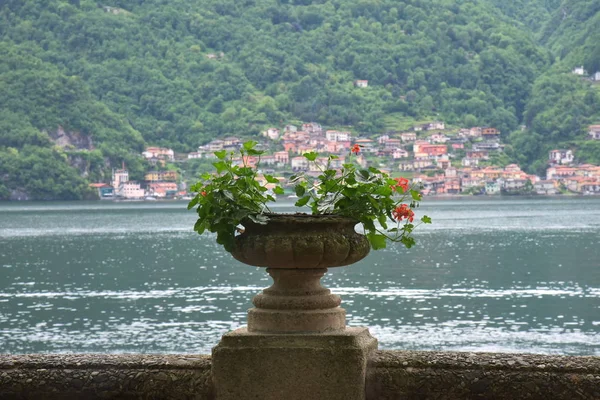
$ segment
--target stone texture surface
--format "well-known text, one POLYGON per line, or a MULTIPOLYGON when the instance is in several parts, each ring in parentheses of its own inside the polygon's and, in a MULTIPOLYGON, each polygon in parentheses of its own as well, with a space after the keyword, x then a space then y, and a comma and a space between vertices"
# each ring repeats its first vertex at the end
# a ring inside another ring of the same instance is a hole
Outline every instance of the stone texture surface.
POLYGON ((335 216, 315 216, 304 214, 269 214, 269 222, 265 225, 257 224, 249 220, 243 223, 245 229, 243 233, 236 237, 234 249, 231 253, 233 257, 245 264, 262 267, 279 268, 325 268, 342 266, 352 264, 366 257, 370 250, 370 245, 365 236, 356 232, 354 228, 358 222, 350 218, 335 216))
POLYGON ((520 354, 434 352, 388 351, 378 351, 373 353, 369 363, 367 379, 367 400, 426 399, 446 400, 467 399, 515 399, 548 400, 600 399, 600 357, 575 357, 520 354))
POLYGON ((255 334, 243 328, 224 335, 220 343, 213 350, 213 380, 215 387, 215 392, 217 400, 240 400, 249 399, 272 400, 364 400, 366 369, 369 354, 376 349, 377 342, 368 332, 367 328, 349 328, 341 332, 314 334, 255 334))
POLYGON ((316 269, 291 269, 267 268, 267 272, 271 275, 274 281, 273 285, 254 297, 253 302, 256 307, 248 310, 248 330, 252 332, 291 333, 323 332, 344 329, 346 322, 346 314, 344 309, 339 307, 341 300, 339 296, 331 294, 330 290, 321 286, 320 279, 328 270, 324 268, 316 269))
MULTIPOLYGON (((366 400, 434 399, 438 400, 477 399, 506 399, 559 400, 600 399, 600 357, 572 357, 511 354, 390 351, 373 351, 366 368, 366 400)), ((211 376, 211 357, 198 355, 166 355, 35 354, 31 355, 0 355, 0 400, 159 399, 184 399, 215 400, 211 376)), ((222 377, 226 388, 247 384, 272 393, 267 399, 318 399, 311 390, 311 385, 318 391, 348 385, 355 388, 365 379, 365 375, 352 366, 366 361, 358 349, 350 359, 346 357, 353 348, 369 347, 370 337, 362 336, 366 343, 350 338, 306 341, 295 335, 257 335, 250 343, 239 334, 225 336, 225 357, 241 376, 222 377), (300 354, 313 364, 298 366, 296 357, 300 354), (295 383, 287 393, 281 393, 281 386, 295 383), (273 383, 276 389, 268 389, 273 383)), ((250 389, 235 399, 262 399, 250 389)), ((347 399, 341 395, 331 392, 326 399, 347 399)))
POLYGON ((149 399, 166 400, 176 399, 213 400, 210 357, 202 355, 118 355, 96 354, 34 354, 30 355, 0 355, 0 400, 55 400, 108 399, 145 400, 149 399))

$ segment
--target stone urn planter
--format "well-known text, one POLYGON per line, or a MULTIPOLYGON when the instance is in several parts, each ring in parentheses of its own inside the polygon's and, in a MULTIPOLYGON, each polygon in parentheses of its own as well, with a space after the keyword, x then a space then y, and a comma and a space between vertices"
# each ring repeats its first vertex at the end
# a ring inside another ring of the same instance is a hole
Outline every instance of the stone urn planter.
POLYGON ((287 333, 302 333, 337 331, 345 329, 346 312, 340 307, 341 299, 322 286, 320 280, 330 267, 339 267, 354 263, 364 258, 370 252, 370 245, 366 237, 355 231, 356 219, 328 215, 286 214, 271 214, 266 225, 258 224, 249 220, 244 222, 244 232, 235 238, 235 246, 231 253, 235 259, 252 266, 266 267, 275 283, 253 299, 254 308, 248 311, 248 332, 287 333))

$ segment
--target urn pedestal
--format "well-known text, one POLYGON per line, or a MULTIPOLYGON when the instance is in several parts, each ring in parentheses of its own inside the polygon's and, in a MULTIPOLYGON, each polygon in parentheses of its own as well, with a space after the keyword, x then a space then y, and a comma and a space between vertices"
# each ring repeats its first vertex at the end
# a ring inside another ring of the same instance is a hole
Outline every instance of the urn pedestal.
POLYGON ((271 215, 268 224, 244 223, 245 230, 236 240, 233 257, 246 264, 265 267, 275 283, 253 299, 254 307, 248 311, 248 326, 226 334, 213 350, 213 380, 217 400, 259 399, 264 400, 301 400, 364 400, 365 378, 367 361, 370 353, 377 348, 377 341, 369 333, 367 328, 346 328, 344 309, 340 307, 341 299, 319 283, 328 268, 349 265, 362 259, 369 253, 370 247, 366 237, 355 232, 356 221, 349 218, 330 216, 271 215))

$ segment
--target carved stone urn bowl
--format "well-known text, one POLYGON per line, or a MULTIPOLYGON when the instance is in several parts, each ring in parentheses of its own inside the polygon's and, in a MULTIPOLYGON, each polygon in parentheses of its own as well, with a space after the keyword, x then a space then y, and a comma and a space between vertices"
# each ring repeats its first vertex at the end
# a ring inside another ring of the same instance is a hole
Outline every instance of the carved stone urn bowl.
POLYGON ((235 246, 231 253, 234 258, 245 264, 267 268, 267 272, 272 276, 275 283, 253 299, 254 308, 248 311, 248 331, 253 332, 290 333, 304 333, 333 331, 345 329, 345 310, 339 307, 341 300, 339 296, 331 294, 330 290, 321 286, 320 279, 327 272, 327 268, 349 265, 363 259, 370 252, 370 245, 365 236, 356 232, 355 227, 358 222, 352 218, 329 215, 316 216, 304 214, 270 214, 268 223, 264 225, 255 223, 249 220, 244 222, 244 232, 235 238, 235 246))

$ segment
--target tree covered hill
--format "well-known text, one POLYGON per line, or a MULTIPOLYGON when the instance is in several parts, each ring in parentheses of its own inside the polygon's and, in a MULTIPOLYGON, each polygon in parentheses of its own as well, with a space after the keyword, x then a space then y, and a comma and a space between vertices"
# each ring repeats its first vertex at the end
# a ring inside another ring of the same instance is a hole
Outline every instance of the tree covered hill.
POLYGON ((294 121, 316 121, 327 126, 350 126, 354 132, 366 135, 403 127, 400 121, 438 118, 455 125, 494 125, 515 142, 510 156, 535 170, 547 146, 582 137, 584 125, 595 117, 598 94, 564 71, 569 63, 594 63, 573 23, 557 20, 567 4, 574 15, 585 16, 586 32, 598 32, 595 0, 545 0, 504 2, 493 0, 113 0, 98 3, 88 0, 3 0, 0 7, 0 121, 0 199, 18 188, 34 198, 82 198, 86 181, 104 179, 110 167, 125 161, 134 178, 140 178, 144 165, 136 156, 144 144, 167 146, 179 151, 190 151, 212 138, 225 135, 254 136, 266 127, 294 121), (554 106, 569 101, 585 105, 568 124, 569 134, 555 136, 543 129, 554 106), (53 133, 60 129, 90 138, 88 147, 58 146, 53 133), (369 88, 354 88, 353 80, 368 79, 369 88), (564 49, 583 49, 567 60, 564 49), (552 87, 553 104, 547 104, 547 84, 552 87), (31 168, 43 158, 46 168, 31 168), (522 132, 517 128, 525 122, 529 130, 522 132), (575 37, 566 43, 563 36, 575 37))

